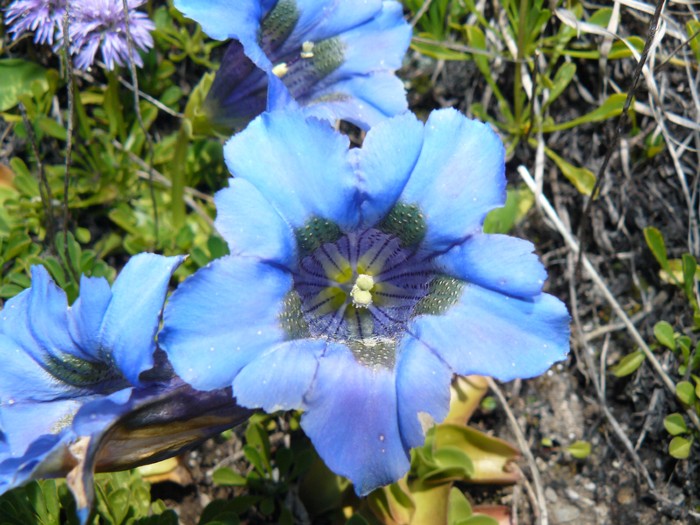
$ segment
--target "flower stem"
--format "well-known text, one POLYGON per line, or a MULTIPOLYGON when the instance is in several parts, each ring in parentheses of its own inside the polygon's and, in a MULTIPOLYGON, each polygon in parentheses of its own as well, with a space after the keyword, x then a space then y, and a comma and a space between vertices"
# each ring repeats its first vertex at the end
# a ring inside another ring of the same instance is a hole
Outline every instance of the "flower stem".
POLYGON ((185 173, 187 150, 189 143, 189 138, 184 125, 179 130, 177 137, 172 161, 171 176, 172 180, 171 197, 171 214, 172 226, 176 232, 184 225, 185 213, 185 202, 184 198, 185 178, 185 173))

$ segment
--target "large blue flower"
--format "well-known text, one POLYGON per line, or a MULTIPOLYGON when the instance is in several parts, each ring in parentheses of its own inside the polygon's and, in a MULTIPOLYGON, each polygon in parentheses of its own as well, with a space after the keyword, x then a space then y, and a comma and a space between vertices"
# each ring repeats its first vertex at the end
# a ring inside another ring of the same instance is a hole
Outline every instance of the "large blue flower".
POLYGON ((331 120, 343 119, 367 129, 383 119, 403 112, 407 107, 403 85, 393 72, 399 68, 410 41, 412 28, 404 21, 401 4, 392 0, 238 0, 234 6, 226 0, 175 0, 176 7, 201 24, 205 32, 215 39, 235 39, 227 49, 205 105, 209 117, 214 123, 236 128, 267 109, 273 109, 294 100, 310 114, 331 120))
POLYGON ((43 266, 32 267, 32 287, 7 302, 0 316, 0 493, 35 478, 65 475, 74 468, 78 468, 77 481, 72 484, 84 521, 89 510, 92 486, 90 481, 93 470, 127 468, 177 452, 185 446, 232 426, 246 415, 232 402, 230 391, 197 394, 174 375, 162 352, 157 352, 155 339, 170 277, 183 258, 141 253, 129 261, 111 288, 106 279, 82 277, 80 296, 69 308, 64 292, 54 284, 43 266))
POLYGON ((446 416, 452 374, 483 374, 506 380, 536 376, 567 355, 569 344, 569 316, 563 302, 541 291, 546 275, 529 242, 508 236, 483 234, 481 226, 488 211, 505 203, 504 151, 501 141, 489 127, 448 109, 432 113, 425 126, 409 113, 386 121, 369 131, 362 148, 348 150, 348 140, 324 122, 305 118, 297 111, 264 114, 226 144, 225 155, 234 179, 217 196, 217 227, 230 245, 231 255, 215 261, 184 282, 173 295, 164 313, 164 329, 159 339, 178 374, 197 389, 213 389, 231 385, 240 405, 271 410, 303 409, 301 424, 324 460, 335 471, 350 478, 360 495, 399 478, 409 469, 408 449, 423 444, 425 426, 446 416))

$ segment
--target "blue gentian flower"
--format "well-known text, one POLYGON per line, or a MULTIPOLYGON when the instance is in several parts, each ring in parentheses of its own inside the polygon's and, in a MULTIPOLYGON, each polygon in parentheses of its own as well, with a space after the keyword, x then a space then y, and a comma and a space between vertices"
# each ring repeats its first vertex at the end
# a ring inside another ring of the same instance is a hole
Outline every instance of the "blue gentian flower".
POLYGON ((348 150, 349 140, 322 121, 307 119, 298 111, 263 114, 225 145, 225 158, 234 178, 216 196, 217 228, 229 244, 231 254, 210 264, 179 285, 166 307, 160 342, 176 372, 196 389, 213 389, 231 385, 240 405, 269 411, 302 409, 301 425, 330 469, 351 479, 360 496, 401 477, 409 469, 409 449, 423 444, 426 425, 446 417, 452 375, 482 374, 505 380, 534 377, 567 355, 569 344, 569 316, 563 302, 541 291, 546 275, 529 242, 508 236, 483 234, 481 226, 487 213, 505 201, 504 150, 499 137, 487 126, 449 109, 433 112, 424 125, 409 113, 383 122, 369 130, 362 148, 348 150))
MULTIPOLYGON (((126 31, 126 19, 122 0, 71 0, 69 5, 71 17, 69 31, 72 53, 76 55, 75 65, 82 69, 87 69, 94 63, 98 48, 108 70, 113 70, 117 65, 122 66, 128 64, 130 56, 126 31)), ((145 12, 135 10, 146 0, 128 0, 128 26, 134 47, 132 55, 136 66, 143 67, 143 61, 138 51, 145 51, 153 47, 153 39, 150 32, 156 28, 145 12)))
POLYGON ((14 41, 29 32, 34 31, 34 42, 40 44, 53 44, 57 33, 61 26, 66 7, 66 0, 14 0, 5 10, 5 22, 9 28, 8 32, 12 35, 14 41))
POLYGON ((412 34, 411 27, 404 21, 401 4, 393 0, 238 0, 234 6, 226 0, 176 0, 174 5, 187 16, 198 22, 209 36, 218 40, 235 39, 227 49, 205 104, 205 109, 212 122, 233 128, 241 126, 266 109, 271 110, 294 100, 310 114, 329 120, 344 119, 366 129, 387 117, 404 112, 407 107, 403 85, 393 72, 400 67, 412 34))
POLYGON ((197 394, 174 375, 161 351, 156 352, 156 336, 170 277, 183 258, 140 253, 129 261, 111 288, 106 279, 82 277, 79 298, 69 307, 64 292, 56 286, 43 266, 32 267, 32 287, 9 300, 0 314, 0 493, 33 479, 64 475, 77 467, 83 482, 71 484, 84 520, 89 510, 92 486, 90 482, 93 470, 127 468, 177 452, 182 448, 239 422, 247 413, 232 402, 230 391, 197 394))

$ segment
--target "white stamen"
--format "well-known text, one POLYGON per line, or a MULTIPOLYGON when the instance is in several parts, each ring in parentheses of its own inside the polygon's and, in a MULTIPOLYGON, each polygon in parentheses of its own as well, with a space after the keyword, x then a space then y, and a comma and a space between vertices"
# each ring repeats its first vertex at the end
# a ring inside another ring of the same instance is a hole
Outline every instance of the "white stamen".
POLYGON ((289 70, 287 64, 283 62, 274 66, 272 69, 273 74, 277 76, 278 78, 282 78, 287 74, 289 70))
POLYGON ((374 280, 371 275, 363 274, 359 274, 350 292, 351 298, 352 296, 354 306, 360 308, 369 307, 372 303, 372 295, 370 292, 374 286, 374 280))
POLYGON ((313 50, 314 46, 314 43, 310 41, 305 41, 302 45, 302 50, 300 54, 301 58, 308 59, 313 58, 314 56, 313 50))

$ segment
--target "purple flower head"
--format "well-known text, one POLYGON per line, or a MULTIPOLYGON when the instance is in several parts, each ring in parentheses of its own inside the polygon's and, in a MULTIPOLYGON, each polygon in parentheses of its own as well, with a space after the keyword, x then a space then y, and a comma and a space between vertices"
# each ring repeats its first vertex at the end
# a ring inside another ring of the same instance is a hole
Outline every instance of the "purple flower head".
POLYGON ((9 31, 14 41, 30 31, 35 31, 34 42, 42 44, 53 44, 55 39, 60 33, 60 29, 66 6, 66 0, 16 0, 7 7, 5 14, 5 22, 9 27, 9 31))
POLYGON ((393 74, 400 66, 411 39, 411 27, 404 21, 401 4, 392 0, 239 0, 234 7, 228 0, 175 0, 176 7, 201 24, 205 32, 217 40, 234 39, 226 51, 205 104, 205 110, 213 123, 233 128, 241 126, 265 110, 280 109, 292 100, 305 109, 306 114, 330 120, 344 119, 366 129, 385 118, 404 112, 407 106, 402 82, 393 74))
POLYGON ((359 495, 399 479, 409 469, 409 449, 424 444, 426 426, 447 416, 452 375, 482 374, 505 380, 538 376, 569 351, 569 315, 563 302, 541 291, 547 274, 527 240, 482 233, 485 215, 505 202, 504 148, 498 137, 487 125, 468 119, 453 109, 433 112, 424 125, 409 113, 379 123, 367 133, 362 148, 349 149, 349 140, 326 123, 295 110, 264 113, 225 145, 225 158, 234 178, 216 196, 218 230, 227 241, 232 255, 216 260, 181 284, 166 306, 160 341, 176 372, 196 389, 215 389, 231 385, 239 404, 268 411, 302 409, 301 425, 330 469, 352 480, 359 495))
MULTIPOLYGON (((126 30, 126 20, 122 0, 70 0, 69 8, 71 17, 69 32, 72 54, 76 55, 75 62, 76 66, 82 69, 87 69, 94 63, 98 48, 108 70, 128 63, 130 56, 126 30)), ((153 46, 153 39, 150 33, 156 27, 144 12, 135 10, 146 0, 128 0, 128 25, 134 46, 133 59, 136 66, 143 67, 143 61, 138 51, 146 51, 153 46)))

